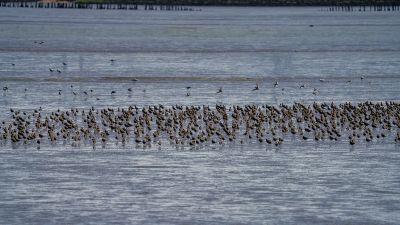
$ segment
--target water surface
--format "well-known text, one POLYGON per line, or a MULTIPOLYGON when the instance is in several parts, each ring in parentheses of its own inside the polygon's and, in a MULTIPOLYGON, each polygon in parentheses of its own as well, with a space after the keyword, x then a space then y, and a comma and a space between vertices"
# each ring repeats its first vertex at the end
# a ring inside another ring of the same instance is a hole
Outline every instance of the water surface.
MULTIPOLYGON (((197 12, 103 11, 97 10, 0 8, 0 85, 10 89, 0 95, 0 120, 8 120, 11 116, 9 108, 30 111, 41 107, 46 114, 57 109, 140 106, 162 104, 166 105, 265 104, 327 102, 400 101, 400 13, 393 12, 324 12, 317 8, 268 8, 206 7, 197 12), (257 82, 261 91, 251 91, 257 82), (221 86, 224 90, 222 94, 215 94, 221 86), (188 97, 186 86, 192 86, 188 97), (93 90, 87 97, 83 92, 93 90), (274 88, 276 80, 280 84, 274 88)), ((317 143, 293 138, 277 148, 253 143, 242 145, 224 145, 220 147, 180 148, 169 146, 146 148, 109 143, 105 148, 92 149, 91 145, 72 146, 43 144, 38 152, 35 146, 22 146, 15 149, 8 143, 0 144, 0 224, 108 224, 112 223, 161 224, 397 224, 400 219, 400 187, 399 146, 389 139, 349 146, 347 140, 317 143)))

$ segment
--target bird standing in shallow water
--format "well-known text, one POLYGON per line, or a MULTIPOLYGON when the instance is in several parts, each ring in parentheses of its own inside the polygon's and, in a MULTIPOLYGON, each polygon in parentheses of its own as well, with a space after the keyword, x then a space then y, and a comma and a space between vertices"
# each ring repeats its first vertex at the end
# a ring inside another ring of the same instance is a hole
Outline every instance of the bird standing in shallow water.
POLYGON ((222 93, 222 88, 221 86, 217 92, 218 93, 222 93))

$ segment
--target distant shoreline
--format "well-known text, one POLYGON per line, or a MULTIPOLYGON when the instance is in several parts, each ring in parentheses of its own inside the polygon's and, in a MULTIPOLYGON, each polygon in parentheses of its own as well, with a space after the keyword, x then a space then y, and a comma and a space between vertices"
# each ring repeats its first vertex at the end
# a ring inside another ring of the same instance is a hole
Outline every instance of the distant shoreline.
POLYGON ((400 1, 388 0, 200 0, 131 0, 44 0, 40 1, 30 0, 2 0, 1 3, 16 3, 27 2, 50 3, 66 3, 89 4, 124 4, 145 5, 186 6, 396 6, 396 7, 400 6, 400 1))
POLYGON ((258 0, 251 1, 247 0, 242 1, 240 0, 235 1, 235 0, 209 2, 205 1, 199 2, 199 0, 178 0, 174 1, 158 0, 82 0, 68 1, 52 0, 30 1, 20 1, 0 0, 0 8, 51 8, 74 9, 117 10, 134 10, 157 11, 202 11, 201 7, 207 7, 211 6, 220 7, 302 7, 323 7, 322 11, 332 12, 339 11, 350 12, 357 11, 361 12, 370 11, 400 11, 400 1, 398 2, 385 1, 379 2, 371 0, 367 2, 351 1, 347 2, 337 1, 331 1, 323 2, 314 0, 304 1, 295 0, 289 1, 278 0, 274 1, 258 0))

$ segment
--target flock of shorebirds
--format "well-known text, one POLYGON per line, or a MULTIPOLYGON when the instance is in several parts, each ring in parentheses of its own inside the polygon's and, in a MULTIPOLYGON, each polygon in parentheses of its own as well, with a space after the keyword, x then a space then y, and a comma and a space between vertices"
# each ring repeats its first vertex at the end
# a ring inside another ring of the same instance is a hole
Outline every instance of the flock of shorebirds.
MULTIPOLYGON (((282 104, 278 106, 261 105, 229 106, 221 105, 211 106, 167 106, 159 105, 144 107, 131 106, 127 108, 80 109, 76 108, 64 111, 43 112, 41 108, 32 112, 10 109, 11 116, 9 120, 0 122, 0 146, 9 143, 15 147, 22 145, 36 145, 38 149, 43 143, 52 144, 63 143, 78 147, 82 144, 96 146, 105 146, 109 141, 124 144, 133 142, 137 147, 147 148, 153 145, 160 146, 168 143, 175 146, 198 146, 221 145, 232 143, 241 144, 255 142, 262 144, 280 146, 288 138, 292 139, 322 141, 347 141, 351 145, 362 142, 366 143, 389 138, 400 144, 400 102, 382 102, 378 103, 367 102, 358 104, 348 103, 340 104, 328 103, 315 103, 308 105, 297 103, 289 105, 282 104)), ((94 90, 83 91, 84 95, 91 96, 94 90)), ((60 69, 49 68, 50 72, 62 73, 60 69)), ((190 96, 191 87, 187 86, 185 95, 190 96)), ((251 91, 257 91, 261 88, 257 83, 251 91)), ((71 92, 75 95, 79 95, 71 84, 71 92)), ((9 87, 3 86, 4 93, 9 92, 9 87)), ((224 92, 221 86, 215 94, 224 92)), ((276 88, 280 85, 276 81, 272 87, 276 88)), ((314 88, 313 95, 318 94, 318 90, 314 88)), ((63 90, 58 90, 58 95, 62 95, 63 90)), ((111 95, 116 94, 116 90, 112 90, 111 95)), ((132 88, 128 88, 127 92, 132 92, 132 88)), ((298 87, 305 88, 305 84, 298 87)))
MULTIPOLYGON (((72 90, 72 94, 75 96, 82 94, 85 96, 89 96, 89 94, 93 94, 94 90, 93 89, 85 91, 81 93, 72 90)), ((59 74, 63 73, 63 69, 56 67, 49 67, 49 72, 51 73, 55 73, 59 74)), ((261 90, 259 85, 260 84, 256 83, 255 87, 250 90, 254 91, 258 91, 261 90)), ((312 94, 314 95, 318 95, 319 94, 319 90, 317 88, 313 88, 312 94)), ((191 88, 189 85, 188 87, 186 87, 187 93, 186 91, 186 96, 191 96, 190 90, 191 88)), ((3 89, 3 94, 5 94, 8 92, 9 88, 8 86, 4 86, 3 89)), ((218 94, 223 93, 223 88, 221 85, 216 92, 218 94)), ((273 88, 278 88, 279 84, 276 80, 273 85, 273 88)), ((57 93, 59 96, 63 95, 63 90, 59 89, 57 93)), ((298 88, 306 88, 306 84, 299 84, 298 88)), ((115 90, 113 90, 109 93, 112 95, 116 94, 118 92, 115 90)), ((42 44, 45 42, 41 41, 35 41, 35 44, 42 44)), ((140 81, 136 78, 132 78, 131 81, 134 82, 140 81)), ((115 63, 117 61, 114 59, 110 59, 111 64, 115 63)), ((68 65, 66 62, 61 63, 64 68, 68 65)), ((132 87, 127 89, 129 93, 133 91, 132 87)), ((17 65, 13 62, 10 66, 14 67, 17 65)), ((365 76, 360 76, 360 80, 364 80, 365 76)), ((325 79, 319 79, 320 82, 325 82, 325 79)), ((348 80, 345 82, 350 83, 351 81, 352 80, 348 80)), ((286 88, 280 88, 283 92, 286 88)), ((25 88, 25 93, 29 90, 25 88)), ((71 85, 71 91, 74 85, 71 85)), ((146 92, 145 88, 142 92, 146 92)), ((97 98, 98 101, 101 98, 97 98)))
MULTIPOLYGON (((70 84, 70 90, 74 97, 81 95, 81 96, 88 97, 94 97, 94 92, 96 92, 92 89, 80 92, 74 90, 74 86, 70 84)), ((7 86, 3 86, 3 96, 6 96, 8 92, 11 89, 7 86)), ((192 87, 190 86, 185 87, 186 91, 186 96, 191 96, 191 95, 190 91, 192 87)), ((312 94, 314 95, 318 95, 319 94, 319 90, 317 88, 313 88, 312 94)), ((60 96, 64 94, 62 93, 66 94, 65 90, 59 89, 58 88, 57 93, 60 96)), ((259 85, 257 82, 255 86, 252 90, 253 91, 259 91, 260 89, 259 85)), ((219 94, 223 93, 223 88, 222 86, 218 88, 218 90, 214 93, 219 94)), ((117 90, 112 90, 109 92, 111 96, 113 96, 117 94, 117 90)), ((125 90, 129 93, 133 93, 133 88, 128 88, 125 90)), ((276 81, 273 86, 275 88, 279 87, 278 86, 278 82, 276 81)), ((132 82, 135 82, 140 81, 136 78, 131 79, 132 82)), ((305 84, 301 84, 299 87, 301 90, 301 88, 305 88, 305 84)), ((27 88, 24 89, 25 96, 26 96, 28 92, 27 88)), ((143 93, 146 93, 146 89, 142 89, 143 93)), ((96 100, 101 100, 100 97, 96 97, 96 100)), ((282 92, 286 89, 282 88, 282 92)))
POLYGON ((275 106, 263 105, 227 106, 223 105, 207 106, 169 106, 157 105, 140 108, 136 106, 131 106, 127 108, 73 109, 62 111, 45 112, 40 109, 29 112, 25 111, 10 109, 10 119, 0 123, 0 144, 4 145, 8 143, 15 147, 23 145, 36 145, 38 149, 42 143, 52 144, 63 143, 78 147, 82 144, 95 146, 105 146, 109 141, 123 144, 133 143, 138 147, 145 148, 169 144, 175 146, 208 146, 230 144, 242 144, 256 142, 261 144, 278 146, 283 144, 285 140, 294 138, 306 141, 345 141, 352 145, 362 142, 373 142, 380 139, 389 138, 398 143, 400 142, 400 103, 394 102, 384 102, 378 103, 366 102, 357 104, 347 103, 341 104, 327 103, 306 105, 299 103, 275 106))

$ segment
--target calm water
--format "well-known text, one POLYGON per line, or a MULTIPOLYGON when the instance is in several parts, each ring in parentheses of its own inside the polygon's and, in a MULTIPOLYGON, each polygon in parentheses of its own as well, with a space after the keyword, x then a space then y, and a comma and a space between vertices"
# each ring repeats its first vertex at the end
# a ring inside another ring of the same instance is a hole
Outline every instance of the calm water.
MULTIPOLYGON (((31 9, 12 9, 0 8, 0 85, 10 89, 0 94, 0 121, 10 118, 9 108, 31 111, 40 107, 46 112, 74 107, 83 108, 119 107, 161 104, 168 105, 265 104, 325 102, 400 101, 400 14, 396 12, 321 12, 319 8, 241 8, 209 7, 197 12, 97 11, 93 10, 31 9), (260 91, 251 91, 256 83, 260 83, 260 91), (191 86, 190 97, 186 96, 186 86, 191 86), (223 87, 224 93, 217 95, 218 87, 223 87), (280 86, 272 88, 276 80, 280 86), (88 96, 82 92, 93 90, 88 96)), ((347 141, 317 143, 293 138, 277 148, 251 143, 242 146, 226 145, 216 148, 177 149, 169 145, 144 149, 110 143, 106 147, 93 150, 90 145, 77 147, 44 144, 38 152, 34 146, 25 146, 15 149, 8 143, 0 143, 0 224, 97 224, 101 223, 174 224, 397 224, 400 219, 400 147, 391 139, 349 146, 347 141)))

